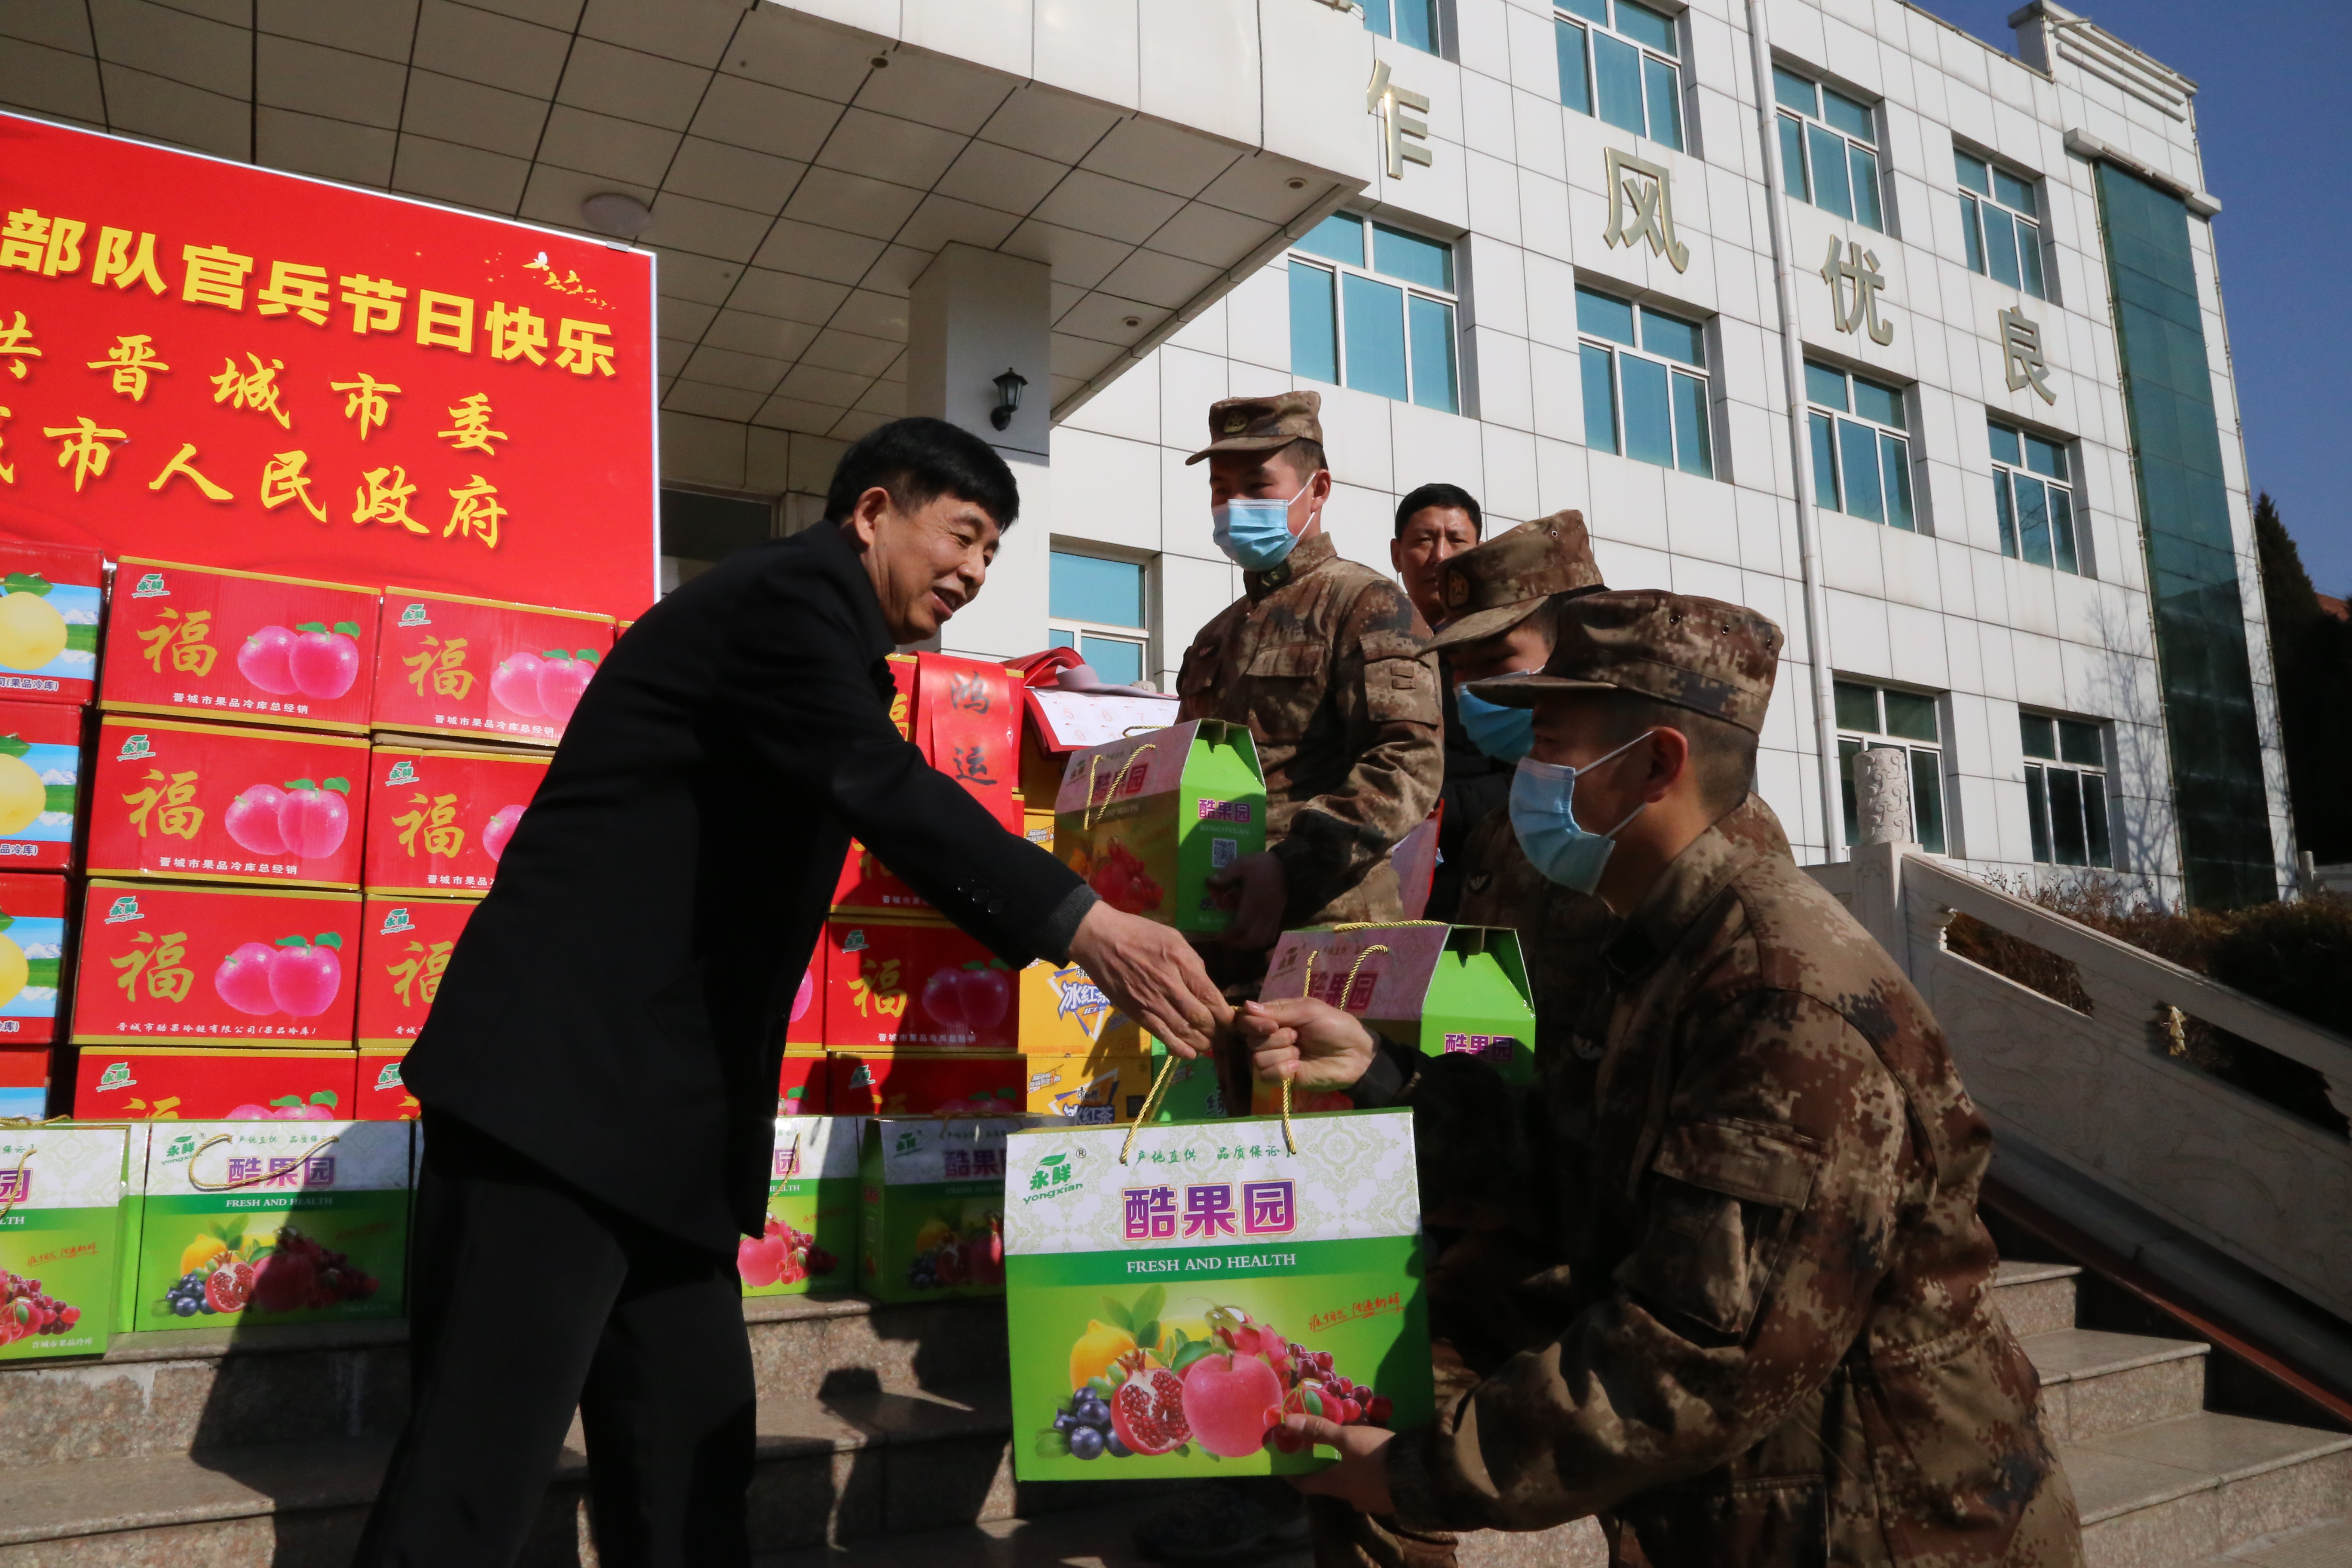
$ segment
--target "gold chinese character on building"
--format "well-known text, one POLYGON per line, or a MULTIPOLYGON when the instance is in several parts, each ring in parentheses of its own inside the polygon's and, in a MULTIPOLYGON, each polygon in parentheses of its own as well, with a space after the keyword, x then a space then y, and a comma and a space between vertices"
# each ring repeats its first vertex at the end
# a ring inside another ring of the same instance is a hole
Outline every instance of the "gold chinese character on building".
POLYGON ((101 286, 110 281, 121 290, 142 283, 158 296, 167 290, 156 265, 154 252, 156 240, 153 233, 137 233, 111 227, 101 227, 89 282, 101 286))
POLYGON ((87 368, 110 371, 110 389, 136 402, 143 401, 152 374, 168 372, 172 367, 161 361, 148 333, 120 335, 116 344, 101 360, 87 362, 87 368))
POLYGON ((309 494, 310 477, 302 473, 308 459, 306 451, 296 450, 273 455, 265 463, 261 479, 260 501, 265 510, 274 510, 298 500, 318 521, 326 521, 326 512, 309 494))
POLYGON ((325 268, 280 261, 273 262, 268 284, 257 292, 257 310, 261 315, 278 315, 292 311, 313 325, 324 325, 328 319, 330 300, 325 268))
POLYGON ((362 275, 342 277, 341 301, 352 309, 352 331, 361 334, 398 331, 404 310, 400 302, 407 296, 407 289, 386 279, 370 278, 362 275))
POLYGON ((471 477, 467 484, 447 491, 455 503, 450 519, 443 531, 442 537, 478 537, 488 549, 495 550, 499 545, 499 523, 507 511, 496 499, 496 489, 478 474, 471 477))
POLYGON ((582 376, 597 371, 608 377, 616 374, 609 329, 602 325, 566 318, 559 321, 557 365, 582 376))
POLYGON ((416 487, 406 479, 404 467, 395 464, 365 472, 355 493, 355 505, 351 521, 362 527, 375 522, 399 526, 417 535, 430 532, 427 526, 414 520, 407 511, 407 499, 415 493, 416 487))
POLYGON ((504 362, 526 357, 535 365, 544 365, 547 343, 546 322, 523 305, 509 310, 503 301, 495 302, 487 319, 492 358, 504 362))
POLYGON ((86 415, 70 426, 44 428, 45 437, 61 441, 58 462, 60 468, 72 467, 74 490, 79 493, 87 478, 103 478, 113 451, 105 442, 127 440, 125 431, 100 427, 86 415))
POLYGON ((9 373, 16 379, 24 379, 26 374, 26 359, 44 357, 43 352, 33 344, 33 333, 24 311, 18 310, 14 313, 13 326, 0 321, 0 356, 7 357, 9 373))
POLYGON ((215 306, 233 310, 242 310, 245 294, 244 280, 254 266, 252 258, 233 253, 222 246, 200 247, 191 244, 182 247, 185 269, 181 297, 185 301, 215 306))
POLYGON ((20 269, 49 277, 68 275, 79 268, 81 256, 79 242, 88 226, 74 219, 47 216, 29 207, 6 213, 5 229, 0 229, 0 269, 20 269))
POLYGON ((232 493, 205 477, 194 467, 193 460, 198 449, 194 442, 183 443, 174 456, 147 486, 151 491, 161 490, 175 476, 187 478, 207 500, 215 502, 226 502, 234 500, 232 493))
POLYGON ((385 395, 398 395, 403 389, 397 385, 379 382, 371 374, 362 372, 354 381, 330 384, 331 390, 347 394, 343 416, 358 422, 360 437, 362 441, 375 429, 387 423, 389 408, 385 395))
POLYGON ((215 390, 215 404, 227 403, 233 409, 253 409, 269 415, 284 428, 290 428, 290 416, 279 402, 280 388, 275 378, 283 366, 283 361, 274 360, 265 366, 257 355, 248 351, 249 370, 240 371, 232 359, 225 359, 224 371, 209 378, 215 390))

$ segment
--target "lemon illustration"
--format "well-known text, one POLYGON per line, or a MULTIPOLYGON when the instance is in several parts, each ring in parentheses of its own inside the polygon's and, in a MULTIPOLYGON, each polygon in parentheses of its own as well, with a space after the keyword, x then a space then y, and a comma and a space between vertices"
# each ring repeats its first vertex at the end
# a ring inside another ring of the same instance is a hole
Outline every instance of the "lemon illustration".
POLYGON ((1072 1389, 1079 1388, 1097 1376, 1104 1375, 1118 1359, 1138 1348, 1129 1331, 1090 1319, 1086 1331, 1075 1342, 1071 1353, 1069 1369, 1072 1389))
POLYGON ((13 835, 29 825, 47 808, 47 791, 37 773, 18 756, 0 754, 0 836, 13 835))
POLYGON ((16 590, 0 597, 0 664, 19 670, 36 670, 47 665, 66 648, 68 626, 60 613, 37 592, 16 590))
POLYGON ((26 984, 29 974, 28 962, 24 951, 11 939, 0 934, 0 1005, 4 1005, 20 993, 26 984))
POLYGON ((198 1237, 184 1247, 180 1261, 181 1272, 184 1277, 209 1264, 213 1258, 229 1250, 226 1245, 215 1237, 206 1235, 198 1237))

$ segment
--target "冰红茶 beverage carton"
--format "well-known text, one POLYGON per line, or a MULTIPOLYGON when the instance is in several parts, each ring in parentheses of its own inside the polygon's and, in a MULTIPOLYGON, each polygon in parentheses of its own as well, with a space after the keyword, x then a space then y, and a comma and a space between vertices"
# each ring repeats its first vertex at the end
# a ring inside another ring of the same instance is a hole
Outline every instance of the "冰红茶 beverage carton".
POLYGON ((414 1125, 406 1121, 184 1122, 151 1128, 131 1326, 145 1331, 398 1317, 404 1308, 414 1125))
POLYGON ((352 893, 298 889, 202 887, 165 881, 95 880, 88 888, 81 922, 72 1028, 75 1042, 118 1045, 180 1040, 234 1045, 349 1048, 353 1045, 354 991, 344 960, 358 952, 360 898, 352 893))
POLYGON ((362 900, 356 994, 355 1037, 361 1048, 403 1049, 417 1037, 437 994, 437 988, 464 927, 478 905, 472 899, 381 898, 372 893, 362 900))
POLYGON ((1028 1123, 1026 1117, 879 1118, 867 1122, 860 1169, 861 1202, 858 1289, 878 1301, 904 1302, 1002 1293, 1004 1280, 1003 1226, 1006 1133, 1028 1123))
POLYGON ((85 784, 81 751, 83 722, 81 710, 49 702, 0 700, 0 868, 9 871, 68 869, 74 863, 74 838, 85 784))
POLYGON ((103 595, 104 560, 100 550, 8 537, 0 540, 0 699, 69 706, 89 703, 95 691, 103 595))
POLYGON ((942 1051, 838 1051, 827 1053, 827 1112, 836 1116, 982 1116, 1019 1112, 1024 1104, 1027 1058, 1012 1052, 942 1051))
POLYGON ((1212 934, 1227 929, 1233 917, 1228 900, 1210 891, 1208 879, 1265 846, 1267 797, 1254 743, 1246 726, 1200 719, 1074 752, 1055 801, 1055 853, 1112 907, 1191 933, 1212 934))
POLYGON ((378 593, 368 587, 125 557, 118 562, 108 618, 100 706, 110 710, 231 719, 284 727, 362 732, 369 721, 371 683, 363 677, 375 662, 378 593))
POLYGON ((1015 1474, 1022 1481, 1296 1474, 1322 1468, 1330 1459, 1270 1439, 1286 1413, 1402 1430, 1432 1419, 1433 1405, 1411 1111, 1399 1110, 1301 1118, 1293 1153, 1276 1118, 1100 1129, 1049 1125, 1008 1139, 1004 1205, 1015 1474))
POLYGON ((97 1353, 105 1350, 115 1308, 118 1271, 122 1263, 121 1212, 126 1133, 122 1128, 36 1125, 0 1128, 0 1362, 97 1353))
POLYGON ((1105 1125, 1134 1120, 1145 1104, 1155 1063, 1149 1055, 1098 1049, 1084 1055, 1024 1055, 1025 1108, 1030 1114, 1091 1125, 1105 1125))
POLYGON ((559 742, 573 710, 614 640, 614 622, 606 616, 390 586, 383 592, 383 629, 373 673, 373 722, 377 729, 505 740, 551 747, 559 742))
POLYGON ((836 1049, 935 1049, 1013 1050, 1018 1038, 1017 973, 977 940, 943 921, 911 918, 835 917, 825 927, 824 1030, 825 1045, 836 1049))
POLYGON ((91 810, 86 863, 90 875, 353 889, 360 885, 368 745, 362 739, 240 724, 188 722, 110 713, 100 721, 90 773, 91 810))
POLYGON ((363 880, 368 891, 421 897, 480 899, 492 885, 501 857, 547 773, 550 758, 547 752, 476 749, 432 750, 378 742, 366 760, 368 812, 363 880))
POLYGON ((1018 1048, 1024 1054, 1046 1056, 1082 1055, 1100 1049, 1138 1055, 1146 1048, 1140 1027, 1113 1006, 1106 994, 1076 963, 1058 963, 1040 959, 1020 972, 1018 983, 1018 1048))
POLYGON ((863 1119, 815 1116, 780 1116, 775 1124, 767 1219, 763 1235, 739 1242, 737 1263, 745 1297, 761 1297, 848 1289, 853 1284, 860 1209, 859 1175, 863 1119))
POLYGON ((350 1050, 249 1048, 184 1045, 86 1046, 77 1051, 73 1087, 73 1112, 79 1119, 118 1121, 334 1121, 354 1117, 356 1058, 350 1050))
MULTIPOLYGON (((1285 933, 1272 954, 1261 997, 1270 1001, 1306 995, 1338 1006, 1388 1037, 1433 1056, 1464 1052, 1487 1064, 1513 1085, 1531 1082, 1535 1020, 1528 978, 1517 933, 1511 929, 1406 922, 1309 929, 1285 933)), ((1340 1108, 1295 1100, 1293 1109, 1340 1108)))
POLYGON ((43 1045, 58 1039, 66 949, 68 889, 62 876, 0 872, 0 1047, 43 1045))

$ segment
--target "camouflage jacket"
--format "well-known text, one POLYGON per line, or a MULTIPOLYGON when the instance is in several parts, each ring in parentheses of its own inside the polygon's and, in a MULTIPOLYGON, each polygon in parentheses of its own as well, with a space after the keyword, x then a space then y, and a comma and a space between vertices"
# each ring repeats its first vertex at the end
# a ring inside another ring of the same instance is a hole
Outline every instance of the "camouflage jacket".
POLYGON ((1392 847, 1424 819, 1436 800, 1444 774, 1442 718, 1434 655, 1424 650, 1426 633, 1402 590, 1381 574, 1339 557, 1328 534, 1306 539, 1273 571, 1245 574, 1245 595, 1203 626, 1184 656, 1178 683, 1181 720, 1214 718, 1248 724, 1266 778, 1270 849, 1283 860, 1290 889, 1285 926, 1402 918, 1397 881, 1387 858, 1392 847))
MULTIPOLYGON (((1530 1236, 1548 1232, 1549 1264, 1521 1274, 1514 1292, 1550 1323, 1549 1342, 1526 1342, 1442 1404, 1437 1423, 1390 1444, 1389 1478, 1403 1529, 1538 1529, 1599 1510, 1613 1515, 1654 1568, 1724 1563, 2078 1564, 2081 1548, 2071 1490, 2036 1418, 2036 1373, 1990 1301, 1996 1251, 1976 1212, 1990 1141, 1924 1003, 1867 932, 1792 862, 1715 826, 1687 847, 1605 944, 1606 1003, 1589 1015, 1601 1037, 1590 1107, 1532 1105, 1522 1184, 1530 1236), (1590 1141, 1549 1134, 1561 1120, 1591 1127, 1590 1141)), ((1414 1102, 1440 1076, 1424 1073, 1403 1091, 1414 1102)), ((1562 1092, 1546 1073, 1538 1100, 1562 1092)))

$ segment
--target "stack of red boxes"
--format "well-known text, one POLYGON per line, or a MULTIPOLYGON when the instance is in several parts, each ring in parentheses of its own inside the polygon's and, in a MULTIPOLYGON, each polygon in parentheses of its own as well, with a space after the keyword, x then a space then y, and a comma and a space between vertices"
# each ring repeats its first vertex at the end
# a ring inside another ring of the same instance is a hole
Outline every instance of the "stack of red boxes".
POLYGON ((104 561, 99 550, 43 545, 0 540, 0 1117, 41 1117, 62 1074, 54 1069, 54 1045, 64 1038, 72 867, 85 773, 83 748, 88 706, 94 697, 103 595, 104 561))

